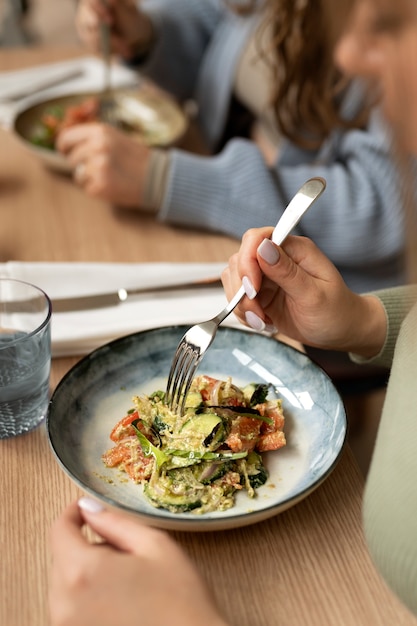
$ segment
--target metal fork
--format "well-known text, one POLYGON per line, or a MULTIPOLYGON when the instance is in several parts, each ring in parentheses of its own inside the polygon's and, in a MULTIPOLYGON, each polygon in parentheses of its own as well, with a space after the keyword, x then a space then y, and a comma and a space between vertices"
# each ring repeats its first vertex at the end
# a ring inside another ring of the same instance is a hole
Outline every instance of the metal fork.
MULTIPOLYGON (((100 96, 99 107, 100 119, 105 122, 114 126, 118 126, 117 111, 117 104, 113 95, 111 85, 111 44, 110 40, 111 34, 109 24, 102 22, 100 25, 101 47, 104 64, 104 79, 102 92, 100 96)), ((102 4, 106 6, 107 0, 102 0, 102 4)))
MULTIPOLYGON (((183 414, 187 395, 197 368, 207 350, 213 341, 219 326, 222 322, 236 307, 246 294, 243 285, 224 309, 213 318, 193 326, 184 334, 177 347, 171 366, 166 389, 166 401, 171 410, 183 414)), ((271 239, 275 244, 280 245, 296 225, 307 210, 312 204, 323 192, 326 186, 326 181, 322 178, 316 177, 308 180, 298 191, 288 205, 273 231, 271 239)))

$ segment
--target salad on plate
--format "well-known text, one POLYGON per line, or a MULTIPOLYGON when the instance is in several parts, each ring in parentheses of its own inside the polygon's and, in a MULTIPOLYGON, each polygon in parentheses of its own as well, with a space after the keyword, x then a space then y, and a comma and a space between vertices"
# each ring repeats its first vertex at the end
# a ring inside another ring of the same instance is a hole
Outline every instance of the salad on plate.
POLYGON ((164 391, 133 397, 133 406, 111 431, 110 436, 114 446, 104 452, 102 458, 105 466, 117 469, 135 483, 143 485, 143 494, 152 505, 176 513, 190 512, 201 514, 213 511, 224 511, 234 506, 236 493, 245 489, 249 497, 256 497, 256 489, 268 481, 268 473, 262 454, 286 446, 284 427, 285 422, 281 399, 268 399, 269 384, 252 383, 242 387, 233 384, 232 379, 220 380, 203 374, 194 379, 187 397, 184 415, 174 414, 166 404, 164 391))

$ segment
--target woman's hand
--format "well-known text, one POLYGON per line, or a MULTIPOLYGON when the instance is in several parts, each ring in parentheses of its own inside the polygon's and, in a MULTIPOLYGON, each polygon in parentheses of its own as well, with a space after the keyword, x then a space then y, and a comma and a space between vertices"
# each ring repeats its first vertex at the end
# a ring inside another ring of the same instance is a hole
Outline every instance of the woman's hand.
POLYGON ((74 170, 74 176, 77 183, 90 195, 121 206, 130 207, 140 207, 143 199, 143 190, 147 174, 150 156, 150 149, 116 128, 100 123, 88 123, 73 126, 60 132, 57 142, 57 149, 67 157, 74 170))
POLYGON ((117 512, 103 510, 97 502, 83 497, 77 506, 76 502, 66 509, 55 523, 52 530, 52 565, 50 574, 49 601, 52 626, 136 626, 195 626, 225 626, 225 622, 221 619, 205 586, 191 562, 177 544, 164 532, 144 526, 132 518, 117 512), (88 524, 94 532, 103 539, 103 543, 90 543, 83 532, 83 524, 88 524))
POLYGON ((272 232, 272 228, 250 229, 244 236, 240 251, 230 259, 228 268, 224 270, 222 278, 226 293, 229 298, 236 292, 243 280, 247 295, 235 312, 242 321, 258 330, 263 330, 265 325, 274 327, 284 334, 307 345, 323 348, 355 352, 365 357, 375 356, 383 346, 386 334, 386 316, 382 305, 377 298, 355 294, 347 287, 338 271, 312 241, 303 237, 288 237, 282 247, 276 247, 269 238, 272 232))
POLYGON ((140 11, 133 0, 92 0, 79 0, 76 16, 75 23, 78 36, 85 46, 94 53, 99 53, 101 48, 101 41, 100 26, 103 22, 109 24, 111 37, 110 42, 112 52, 128 59, 138 52, 144 52, 146 48, 150 46, 154 36, 152 24, 147 16, 140 11))

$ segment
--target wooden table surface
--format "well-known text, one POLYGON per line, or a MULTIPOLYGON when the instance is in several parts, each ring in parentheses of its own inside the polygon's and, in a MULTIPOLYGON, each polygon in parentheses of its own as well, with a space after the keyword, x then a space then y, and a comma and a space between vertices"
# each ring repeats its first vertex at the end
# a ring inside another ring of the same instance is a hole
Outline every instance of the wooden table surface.
MULTIPOLYGON (((346 447, 339 464, 327 480, 307 499, 276 517, 253 526, 216 533, 173 533, 196 562, 211 586, 230 623, 237 626, 276 625, 416 626, 417 622, 385 586, 369 559, 361 530, 361 504, 363 480, 350 449, 346 447)), ((119 262, 186 261, 225 261, 238 247, 238 242, 226 237, 172 228, 126 211, 117 210, 100 201, 89 199, 68 178, 47 170, 8 131, 0 130, 0 261, 96 261, 119 262)), ((45 427, 41 426, 27 435, 0 441, 0 534, 0 625, 5 626, 45 626, 49 623, 46 598, 49 555, 49 529, 52 521, 68 503, 82 494, 56 463, 48 444, 45 427)), ((0 70, 9 70, 80 55, 81 50, 39 49, 12 49, 0 51, 0 70)), ((78 358, 56 358, 52 364, 51 390, 78 358)))

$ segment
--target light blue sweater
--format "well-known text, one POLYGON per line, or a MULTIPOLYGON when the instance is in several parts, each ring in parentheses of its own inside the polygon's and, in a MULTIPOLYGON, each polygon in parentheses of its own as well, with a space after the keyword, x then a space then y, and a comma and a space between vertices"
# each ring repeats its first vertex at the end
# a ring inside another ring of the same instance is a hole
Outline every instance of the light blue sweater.
MULTIPOLYGON (((280 148, 280 155, 273 168, 268 168, 258 148, 253 142, 237 138, 229 141, 221 152, 212 157, 197 156, 179 149, 171 149, 167 189, 158 216, 160 220, 174 224, 219 231, 239 239, 248 228, 275 224, 290 199, 307 178, 320 175, 327 180, 327 190, 313 208, 303 219, 296 232, 310 237, 335 263, 350 286, 359 292, 403 283, 401 259, 404 242, 401 203, 394 166, 390 158, 390 142, 388 132, 376 110, 365 130, 335 131, 318 151, 303 150, 286 140, 280 148)), ((259 16, 241 17, 228 10, 223 0, 144 0, 140 7, 150 15, 155 27, 156 44, 140 70, 181 100, 194 99, 198 105, 200 126, 214 152, 226 124, 236 67, 242 50, 259 20, 259 16)), ((350 94, 344 108, 347 116, 352 115, 358 105, 357 91, 350 94)))

